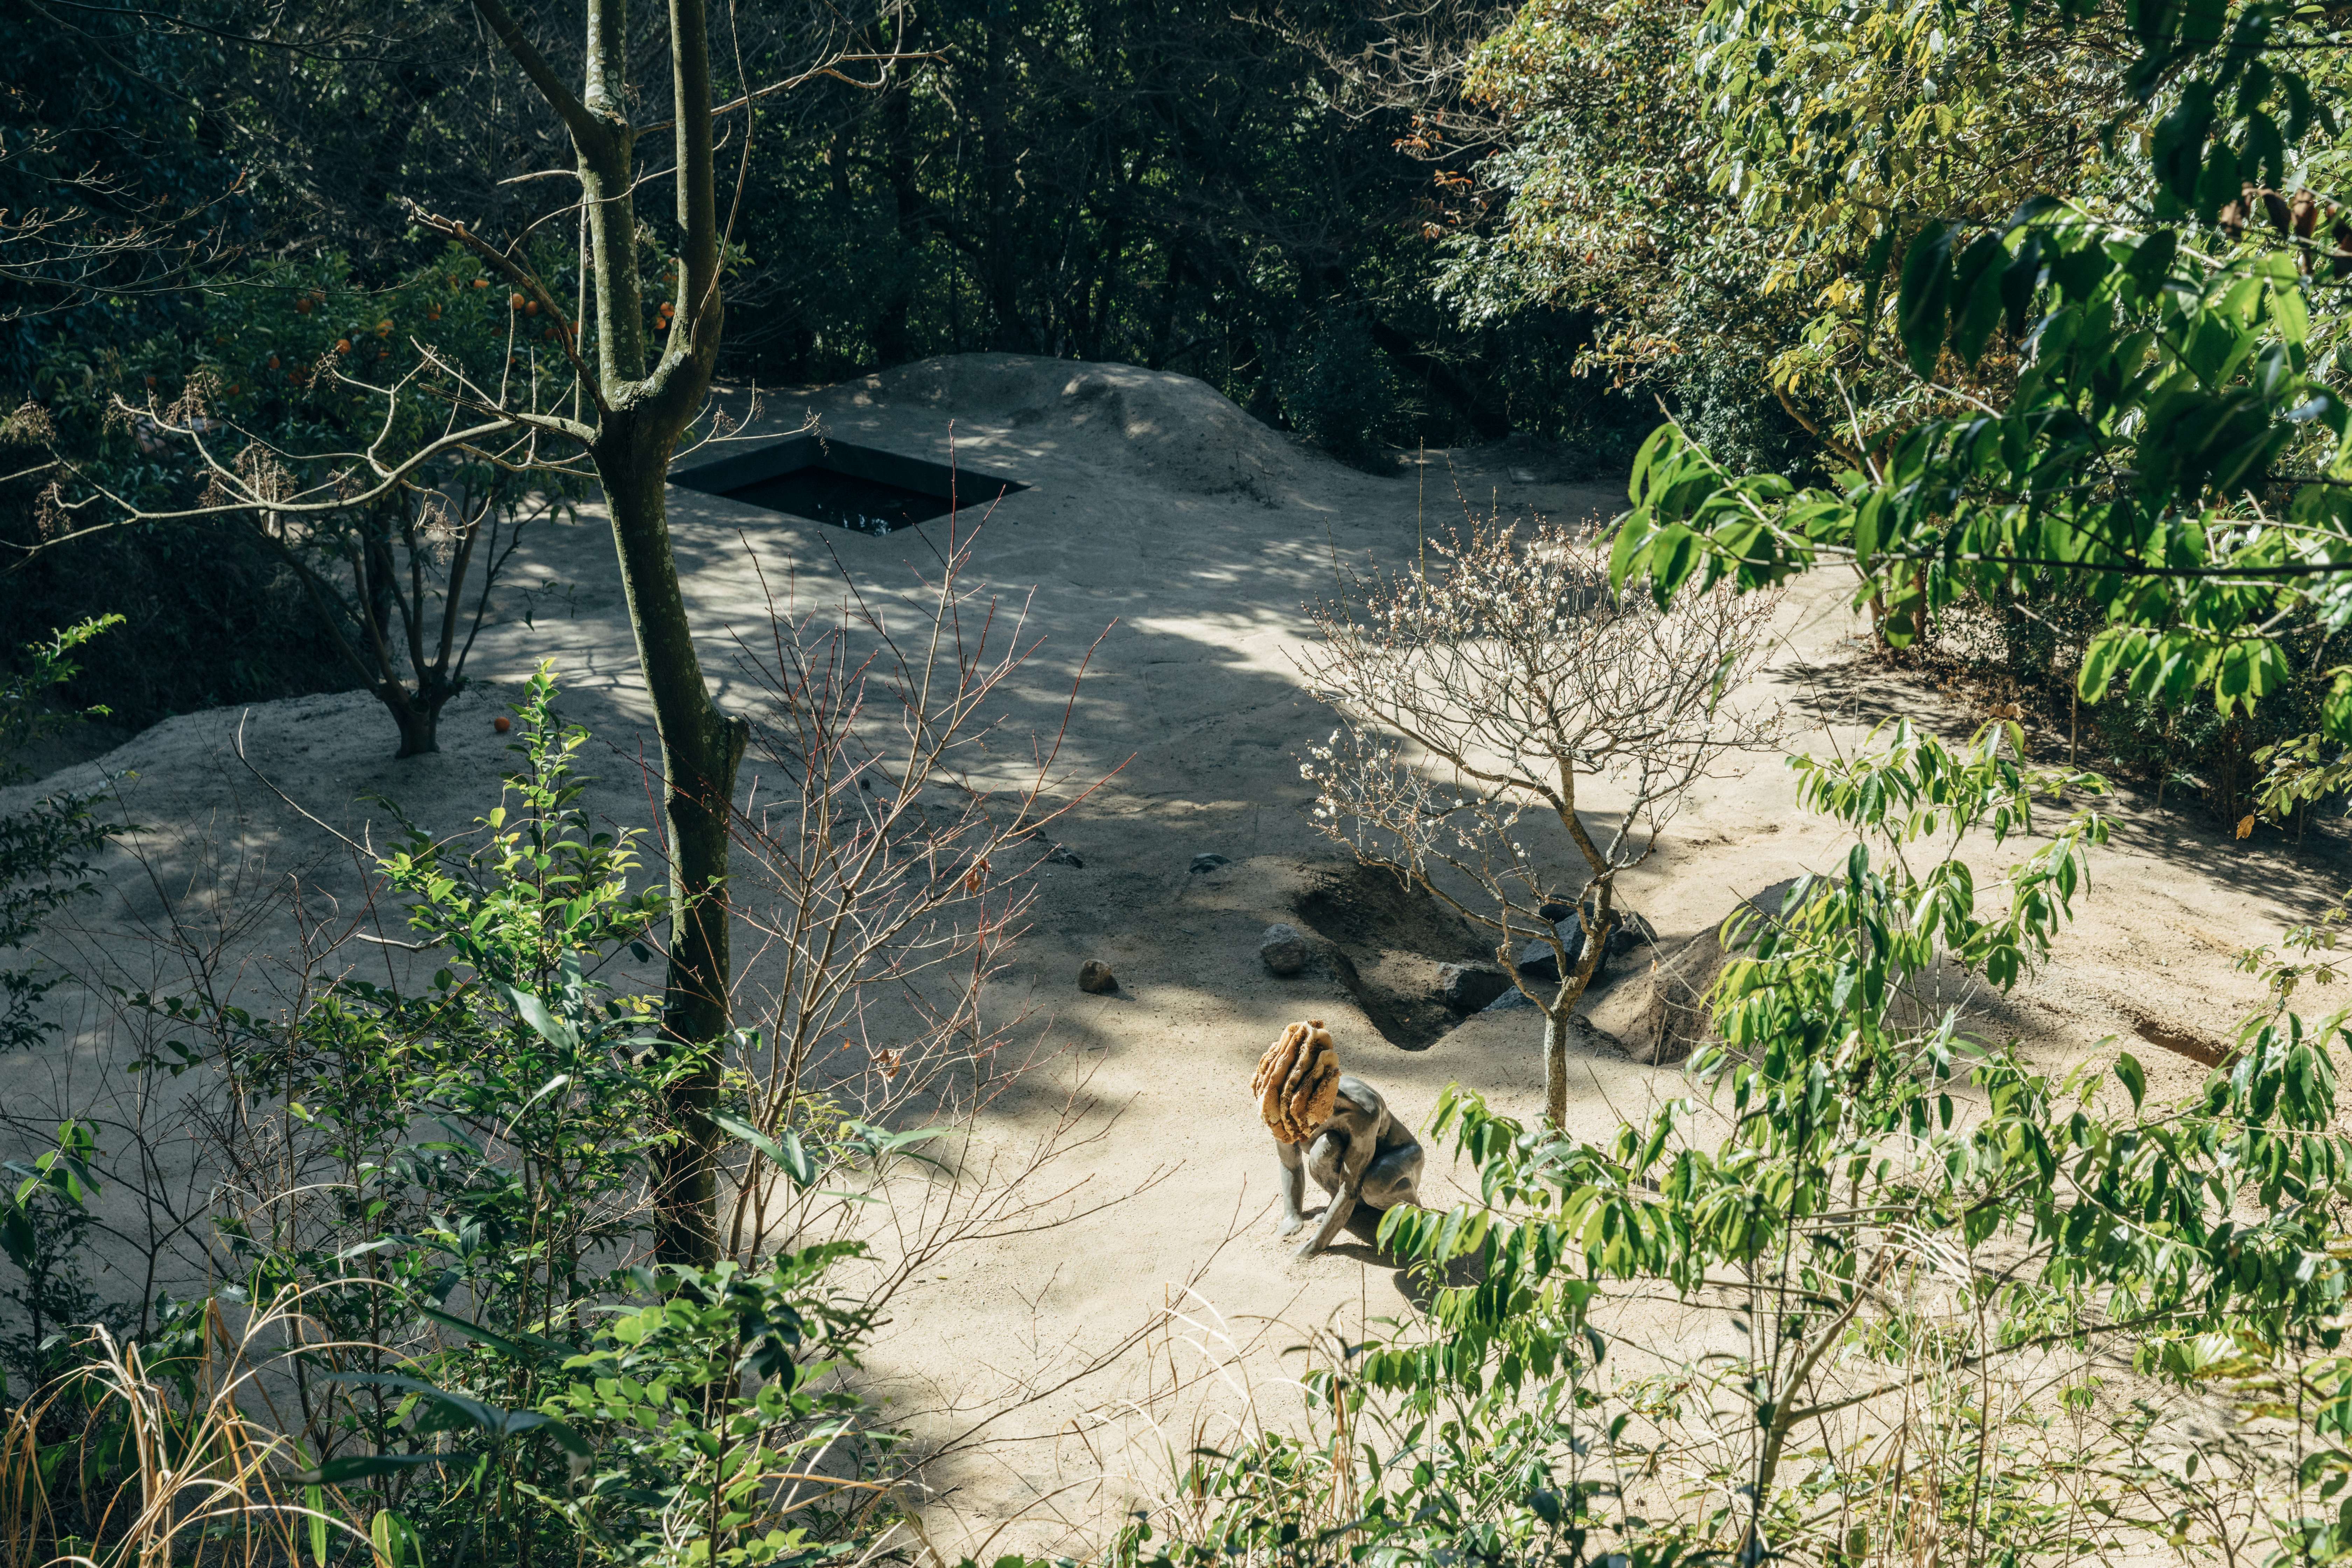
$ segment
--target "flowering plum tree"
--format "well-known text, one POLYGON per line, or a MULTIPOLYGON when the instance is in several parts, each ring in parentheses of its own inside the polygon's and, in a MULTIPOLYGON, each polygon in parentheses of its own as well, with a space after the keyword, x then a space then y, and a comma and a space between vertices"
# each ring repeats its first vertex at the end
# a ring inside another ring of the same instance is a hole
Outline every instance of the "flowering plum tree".
POLYGON ((1496 956, 1544 1017, 1546 1115, 1556 1125, 1565 1113, 1566 1046, 1570 1012, 1598 973, 1619 917, 1617 877, 1647 856, 1696 784, 1729 753, 1770 743, 1780 731, 1777 709, 1742 705, 1732 696, 1758 666, 1776 601, 1770 595, 1685 594, 1662 610, 1647 595, 1612 591, 1606 551, 1573 525, 1539 521, 1528 529, 1489 519, 1401 573, 1342 573, 1340 598, 1313 612, 1321 638, 1300 660, 1312 690, 1339 716, 1339 729, 1304 763, 1323 829, 1366 862, 1391 866, 1496 938, 1496 956), (1565 847, 1584 885, 1571 912, 1547 915, 1565 847), (1519 963, 1523 942, 1549 946, 1552 963, 1519 963))

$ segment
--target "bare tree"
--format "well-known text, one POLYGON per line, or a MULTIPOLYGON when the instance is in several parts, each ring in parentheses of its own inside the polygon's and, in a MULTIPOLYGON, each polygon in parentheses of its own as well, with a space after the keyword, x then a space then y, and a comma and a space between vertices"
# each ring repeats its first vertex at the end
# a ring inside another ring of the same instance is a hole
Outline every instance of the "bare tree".
MULTIPOLYGON (((1036 1051, 1018 1046, 1024 1017, 985 1016, 982 997, 1027 922, 1038 869, 1058 852, 1048 830, 1097 786, 1057 773, 1060 735, 1040 740, 1025 764, 1013 763, 995 709, 1036 648, 1023 604, 1000 605, 968 582, 972 539, 951 517, 937 572, 901 595, 869 595, 841 580, 772 584, 771 637, 743 649, 755 784, 739 823, 738 912, 759 944, 743 967, 757 994, 737 999, 740 1013, 762 1020, 740 1059, 744 1121, 755 1135, 733 1170, 725 1255, 742 1259, 844 1221, 840 1195, 782 1179, 797 1125, 845 1117, 868 1126, 897 1126, 908 1113, 965 1138, 996 1094, 1042 1064, 1036 1051)), ((926 1253, 902 1238, 898 1255, 917 1268, 926 1253)), ((1062 713, 1065 733, 1083 660, 1062 713)), ((1000 1184, 983 1178, 971 1191, 996 1194, 1000 1184)))
POLYGON ((1342 571, 1341 598, 1312 612, 1322 640, 1299 658, 1312 691, 1339 715, 1339 727, 1305 763, 1321 828, 1368 863, 1390 865, 1495 937, 1496 960, 1544 1016, 1546 1115, 1556 1125, 1565 1117, 1566 1046, 1570 1012, 1597 974, 1619 921, 1616 878, 1646 857, 1696 782, 1729 752, 1769 744, 1779 731, 1778 710, 1741 708, 1729 696, 1757 668, 1776 601, 1771 595, 1684 595, 1664 611, 1646 596, 1611 590, 1606 549, 1572 526, 1540 521, 1525 530, 1490 519, 1400 573, 1342 571), (1565 847, 1585 880, 1570 910, 1553 889, 1565 847), (1537 979, 1517 962, 1525 940, 1550 946, 1553 978, 1537 979), (1610 826, 1585 796, 1598 784, 1612 791, 1610 826))

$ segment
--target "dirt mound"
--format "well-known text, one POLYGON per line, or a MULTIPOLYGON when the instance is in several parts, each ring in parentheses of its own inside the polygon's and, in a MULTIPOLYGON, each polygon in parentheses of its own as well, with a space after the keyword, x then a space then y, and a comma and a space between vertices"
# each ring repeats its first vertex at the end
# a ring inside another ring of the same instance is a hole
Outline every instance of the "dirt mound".
POLYGON ((1051 360, 1011 354, 963 354, 920 361, 848 384, 830 395, 850 406, 934 407, 955 418, 1007 426, 1021 438, 1049 437, 1091 461, 1126 467, 1160 485, 1202 496, 1243 496, 1273 506, 1303 482, 1338 467, 1333 459, 1290 441, 1196 378, 1127 365, 1051 360))
POLYGON ((1476 929, 1401 876, 1386 868, 1352 863, 1320 869, 1292 902, 1297 921, 1324 941, 1338 975, 1371 1022, 1391 1043, 1409 1050, 1423 1050, 1462 1020, 1444 1001, 1442 970, 1447 964, 1492 959, 1492 947, 1476 929))

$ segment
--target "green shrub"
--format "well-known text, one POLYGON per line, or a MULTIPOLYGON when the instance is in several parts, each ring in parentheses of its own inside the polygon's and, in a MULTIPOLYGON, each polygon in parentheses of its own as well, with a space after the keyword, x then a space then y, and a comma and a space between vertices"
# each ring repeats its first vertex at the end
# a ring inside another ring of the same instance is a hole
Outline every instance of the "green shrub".
MULTIPOLYGON (((387 888, 406 900, 413 973, 337 976, 285 1016, 190 996, 135 997, 168 1027, 140 1069, 218 1084, 253 1134, 221 1153, 251 1180, 225 1182, 211 1214, 233 1273, 194 1303, 164 1303, 161 1331, 141 1345, 78 1329, 79 1367, 16 1415, 8 1443, 49 1444, 80 1479, 79 1494, 42 1469, 37 1507, 0 1485, 0 1523, 63 1551, 78 1531, 107 1552, 136 1556, 239 1519, 319 1563, 797 1563, 828 1561, 890 1514, 882 1468, 896 1438, 842 1381, 875 1321, 830 1281, 858 1244, 824 1241, 705 1269, 643 1267, 658 1154, 675 1137, 663 1090, 692 1061, 663 1047, 656 999, 615 979, 669 915, 664 891, 637 889, 636 836, 599 832, 585 814, 575 763, 586 735, 556 720, 554 680, 542 669, 518 705, 517 767, 475 832, 442 839, 414 829, 380 864, 387 888), (162 1428, 170 1473, 226 1481, 228 1500, 155 1517, 120 1504, 166 1484, 113 1436, 127 1423, 162 1428), (271 1390, 269 1422, 223 1414, 216 1391, 244 1382, 271 1390)), ((815 1118, 760 1140, 787 1179, 808 1183, 878 1146, 860 1124, 815 1118)), ((86 1135, 55 1169, 87 1175, 86 1135)), ((87 1206, 87 1184, 60 1194, 68 1209, 87 1206)))

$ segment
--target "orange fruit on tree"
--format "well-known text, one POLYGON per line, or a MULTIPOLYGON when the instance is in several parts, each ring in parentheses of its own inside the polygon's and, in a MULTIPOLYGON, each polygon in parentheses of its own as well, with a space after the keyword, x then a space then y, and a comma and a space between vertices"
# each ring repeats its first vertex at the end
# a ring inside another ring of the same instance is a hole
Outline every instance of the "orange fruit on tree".
POLYGON ((525 304, 525 297, 519 291, 509 293, 509 308, 515 310, 521 310, 525 304))

